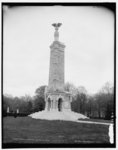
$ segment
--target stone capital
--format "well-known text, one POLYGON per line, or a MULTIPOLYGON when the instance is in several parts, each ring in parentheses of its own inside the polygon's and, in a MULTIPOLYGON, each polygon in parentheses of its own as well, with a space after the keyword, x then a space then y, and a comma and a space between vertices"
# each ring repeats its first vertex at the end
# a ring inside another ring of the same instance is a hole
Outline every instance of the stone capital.
POLYGON ((62 43, 58 41, 54 41, 51 45, 50 48, 53 49, 57 49, 61 50, 65 48, 65 45, 62 43))

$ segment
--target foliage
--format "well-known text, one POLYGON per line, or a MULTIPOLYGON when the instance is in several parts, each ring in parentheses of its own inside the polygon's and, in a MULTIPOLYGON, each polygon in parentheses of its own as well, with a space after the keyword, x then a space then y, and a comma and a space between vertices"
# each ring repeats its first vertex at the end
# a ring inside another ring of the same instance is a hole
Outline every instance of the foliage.
POLYGON ((3 115, 5 115, 7 111, 8 107, 9 109, 9 113, 15 113, 18 109, 19 111, 19 113, 30 114, 32 111, 32 98, 31 97, 26 95, 27 96, 17 97, 8 97, 4 95, 3 98, 3 115))
MULTIPOLYGON (((85 87, 81 86, 73 90, 76 91, 76 95, 74 95, 74 99, 71 104, 71 107, 73 111, 84 114, 91 118, 103 118, 108 120, 112 118, 111 117, 114 111, 114 93, 113 86, 109 83, 107 82, 101 89, 99 92, 93 95, 88 95, 86 90, 85 87)), ((68 92, 71 88, 72 90, 73 85, 68 83, 67 86, 68 92)))
POLYGON ((33 104, 34 104, 33 107, 35 108, 32 108, 36 110, 34 111, 44 110, 45 106, 45 90, 46 86, 44 85, 45 86, 40 86, 40 87, 36 89, 35 93, 36 95, 35 94, 33 104))
MULTIPOLYGON (((103 118, 108 120, 112 118, 111 117, 114 111, 114 90, 113 86, 109 83, 107 82, 100 90, 99 92, 93 95, 89 95, 86 90, 85 87, 82 86, 76 87, 72 84, 70 83, 66 83, 64 87, 65 91, 69 92, 72 94, 73 100, 71 104, 71 109, 76 112, 84 114, 89 117, 92 118, 103 118)), ((10 95, 4 95, 3 98, 3 114, 4 116, 7 111, 8 107, 9 107, 10 112, 16 112, 18 108, 20 114, 21 113, 28 114, 43 110, 44 110, 45 106, 45 99, 44 101, 45 95, 45 91, 46 85, 38 87, 35 92, 35 96, 31 97, 32 96, 27 95, 20 97, 13 97, 10 95)))
POLYGON ((80 87, 78 87, 77 91, 76 98, 72 103, 72 110, 76 112, 78 112, 84 114, 85 114, 86 105, 87 97, 87 93, 86 89, 82 86, 80 87))
POLYGON ((33 112, 36 112, 44 110, 45 106, 45 103, 43 98, 38 95, 37 95, 33 97, 33 102, 32 100, 33 107, 32 105, 33 112))
POLYGON ((75 100, 78 92, 77 88, 71 83, 67 82, 64 86, 64 90, 71 93, 73 100, 75 100))
POLYGON ((38 96, 43 98, 43 100, 45 96, 44 93, 45 95, 45 90, 46 86, 44 85, 45 86, 40 86, 40 87, 36 89, 35 94, 38 95, 38 96))

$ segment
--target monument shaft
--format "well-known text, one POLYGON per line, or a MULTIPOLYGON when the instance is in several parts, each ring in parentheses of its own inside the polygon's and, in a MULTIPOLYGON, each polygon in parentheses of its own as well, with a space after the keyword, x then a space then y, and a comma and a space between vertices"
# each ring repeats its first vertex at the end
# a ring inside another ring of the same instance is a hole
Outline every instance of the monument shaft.
POLYGON ((63 90, 64 84, 64 51, 61 47, 61 45, 58 41, 58 43, 56 42, 55 41, 51 47, 50 62, 49 78, 49 82, 48 84, 49 88, 51 88, 59 90, 63 90))

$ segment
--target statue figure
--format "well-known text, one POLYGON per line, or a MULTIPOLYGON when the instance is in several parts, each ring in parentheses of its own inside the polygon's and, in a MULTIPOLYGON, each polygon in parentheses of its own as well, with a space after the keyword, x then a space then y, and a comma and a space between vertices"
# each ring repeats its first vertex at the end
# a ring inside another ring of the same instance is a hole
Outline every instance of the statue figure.
POLYGON ((59 30, 57 29, 63 24, 61 23, 54 23, 51 25, 55 27, 55 30, 59 30))
POLYGON ((54 23, 51 25, 55 27, 54 40, 57 41, 59 40, 59 32, 58 31, 59 27, 63 24, 61 23, 54 23))

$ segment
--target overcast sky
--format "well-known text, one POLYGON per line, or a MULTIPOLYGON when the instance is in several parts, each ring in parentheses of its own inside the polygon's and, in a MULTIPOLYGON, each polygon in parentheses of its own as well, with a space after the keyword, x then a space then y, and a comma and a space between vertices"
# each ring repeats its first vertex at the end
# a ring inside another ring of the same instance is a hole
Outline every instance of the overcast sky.
POLYGON ((50 53, 50 46, 54 39, 54 27, 50 24, 57 22, 63 23, 59 30, 60 38, 59 36, 60 41, 66 45, 65 52, 65 82, 69 82, 73 83, 76 87, 80 86, 84 86, 90 94, 96 93, 107 81, 113 83, 113 79, 114 51, 114 17, 112 12, 107 9, 98 7, 74 7, 56 6, 40 7, 36 7, 20 7, 12 8, 4 7, 4 21, 3 25, 4 31, 4 46, 3 50, 4 54, 3 71, 4 78, 3 82, 4 88, 4 93, 10 94, 14 96, 19 96, 23 95, 28 94, 32 96, 37 88, 42 85, 48 85, 50 53))

